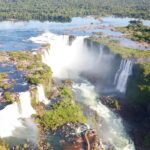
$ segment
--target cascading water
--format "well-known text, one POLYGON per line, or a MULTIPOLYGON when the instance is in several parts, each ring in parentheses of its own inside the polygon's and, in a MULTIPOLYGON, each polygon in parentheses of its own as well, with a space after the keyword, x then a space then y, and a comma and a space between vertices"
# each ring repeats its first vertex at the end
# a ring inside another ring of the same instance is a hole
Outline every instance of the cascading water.
MULTIPOLYGON (((102 140, 104 141, 108 141, 115 149, 120 150, 134 150, 134 145, 131 140, 127 135, 124 128, 120 117, 118 117, 110 110, 105 106, 98 102, 96 100, 97 95, 95 91, 94 86, 86 82, 86 84, 83 76, 81 77, 80 75, 82 72, 94 74, 98 76, 102 74, 103 69, 103 67, 105 72, 104 75, 109 70, 111 66, 107 65, 111 63, 110 58, 114 58, 112 56, 108 55, 103 55, 102 50, 100 55, 95 54, 95 52, 93 55, 93 51, 88 51, 86 46, 84 45, 84 41, 85 37, 78 37, 73 41, 71 45, 68 45, 64 39, 63 36, 53 34, 48 32, 43 34, 39 37, 31 38, 32 41, 38 43, 49 43, 51 46, 49 50, 49 53, 44 53, 44 54, 43 58, 45 63, 49 65, 52 69, 53 73, 53 76, 61 79, 68 78, 72 79, 74 83, 74 88, 76 96, 80 96, 79 101, 79 102, 89 106, 89 110, 90 109, 97 112, 99 117, 103 119, 103 123, 99 125, 98 132, 104 133, 102 135, 102 140), (99 63, 96 61, 98 57, 105 59, 99 63), (110 63, 106 64, 104 68, 104 62, 108 62, 110 63), (76 82, 80 80, 79 84, 76 82), (75 91, 79 91, 79 93, 77 92, 75 91)), ((127 66, 125 70, 129 70, 127 68, 127 66)), ((91 120, 93 119, 91 118, 87 118, 91 120)))
POLYGON ((14 131, 18 128, 24 128, 24 125, 21 119, 30 118, 32 114, 36 113, 34 112, 36 111, 32 108, 31 103, 30 93, 28 92, 24 92, 20 93, 20 102, 16 102, 7 106, 2 110, 0 112, 0 122, 1 120, 0 127, 0 136, 1 138, 13 136, 14 135, 14 131))
POLYGON ((133 63, 131 60, 122 60, 120 66, 120 67, 116 74, 115 78, 114 83, 116 86, 116 90, 122 93, 125 93, 126 91, 126 87, 128 79, 129 76, 132 75, 132 71, 133 63))
POLYGON ((124 65, 124 62, 126 61, 122 60, 121 61, 118 71, 116 73, 114 81, 114 85, 117 85, 117 82, 120 74, 124 65))
MULTIPOLYGON (((103 143, 108 143, 114 147, 114 149, 119 150, 134 150, 134 146, 132 141, 126 133, 122 123, 121 117, 117 116, 99 101, 99 102, 95 99, 99 96, 95 93, 94 86, 89 83, 86 81, 83 83, 78 83, 80 84, 75 83, 73 87, 75 92, 76 98, 78 102, 86 105, 90 109, 95 111, 101 119, 101 122, 97 122, 99 125, 99 129, 98 131, 101 136, 103 143)), ((93 126, 93 122, 89 121, 89 123, 92 127, 93 126)), ((89 118, 90 115, 91 114, 87 114, 89 118)), ((105 148, 107 149, 107 147, 105 144, 105 148)), ((95 117, 93 116, 92 116, 93 118, 95 117)), ((89 119, 92 120, 92 118, 89 119)))
POLYGON ((27 118, 31 117, 31 115, 36 113, 34 109, 32 108, 31 103, 31 99, 30 92, 28 91, 26 92, 24 92, 20 93, 20 99, 19 97, 20 101, 20 112, 21 118, 27 118))
POLYGON ((18 105, 16 102, 12 104, 7 106, 2 110, 0 112, 0 136, 1 138, 8 137, 12 135, 14 130, 18 127, 21 127, 22 125, 20 121, 19 120, 20 115, 18 107, 18 105))
POLYGON ((38 97, 39 102, 42 102, 47 105, 49 102, 45 95, 43 86, 41 85, 39 85, 38 87, 37 85, 38 97))

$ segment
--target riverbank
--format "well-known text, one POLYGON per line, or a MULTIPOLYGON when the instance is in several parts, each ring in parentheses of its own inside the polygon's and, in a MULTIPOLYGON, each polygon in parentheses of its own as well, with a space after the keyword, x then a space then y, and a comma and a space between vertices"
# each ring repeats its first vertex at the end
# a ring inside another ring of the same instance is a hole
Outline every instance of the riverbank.
MULTIPOLYGON (((1 147, 4 147, 6 150, 10 148, 16 150, 14 149, 22 148, 26 149, 30 148, 34 149, 39 148, 45 150, 59 145, 65 149, 71 148, 78 149, 89 147, 92 149, 98 148, 96 149, 102 150, 99 140, 95 131, 91 129, 90 131, 86 124, 86 120, 79 107, 74 101, 72 92, 70 88, 72 82, 66 81, 58 86, 54 86, 52 82, 52 73, 50 69, 47 65, 43 63, 42 57, 44 57, 44 53, 49 49, 49 45, 45 45, 40 48, 31 52, 27 51, 9 52, 1 52, 1 57, 0 61, 4 68, 7 66, 11 67, 13 66, 12 70, 14 69, 21 72, 20 73, 25 82, 29 84, 28 87, 28 93, 29 91, 31 101, 28 102, 32 104, 30 104, 34 109, 36 113, 32 117, 39 129, 38 143, 37 144, 30 140, 26 139, 24 144, 21 143, 16 145, 8 145, 1 141, 1 147), (61 134, 61 139, 55 140, 54 136, 56 133, 60 136, 61 134), (53 145, 53 142, 50 140, 54 140, 57 145, 53 145), (73 129, 73 133, 69 132, 73 129), (86 141, 85 139, 85 135, 86 133, 86 141), (53 137, 49 137, 50 134, 53 137), (82 131, 79 129, 82 128, 82 131)), ((10 102, 0 110, 0 114, 6 106, 14 105, 15 102, 19 107, 21 113, 22 111, 22 107, 26 107, 22 103, 23 99, 27 101, 27 99, 24 99, 26 97, 19 98, 22 93, 11 90, 14 86, 13 83, 11 87, 6 88, 5 84, 9 84, 9 80, 6 81, 6 76, 11 80, 11 76, 7 76, 9 75, 10 74, 4 73, 6 69, 0 68, 3 72, 1 75, 1 86, 2 90, 1 99, 2 99, 1 104, 10 102)))
POLYGON ((127 48, 121 45, 119 41, 111 39, 111 35, 110 37, 102 34, 97 34, 94 36, 89 38, 89 40, 93 40, 96 44, 99 43, 104 45, 107 46, 112 54, 118 55, 121 59, 130 60, 132 60, 134 63, 131 76, 128 79, 127 86, 127 90, 123 96, 119 95, 118 95, 114 97, 104 97, 100 98, 103 104, 119 114, 125 121, 128 125, 128 131, 131 136, 132 137, 135 144, 136 149, 139 150, 148 150, 150 145, 149 144, 149 130, 150 132, 149 123, 149 97, 150 99, 149 90, 149 79, 150 71, 149 67, 150 63, 149 58, 150 60, 150 51, 148 50, 143 50, 145 51, 129 48, 127 48))

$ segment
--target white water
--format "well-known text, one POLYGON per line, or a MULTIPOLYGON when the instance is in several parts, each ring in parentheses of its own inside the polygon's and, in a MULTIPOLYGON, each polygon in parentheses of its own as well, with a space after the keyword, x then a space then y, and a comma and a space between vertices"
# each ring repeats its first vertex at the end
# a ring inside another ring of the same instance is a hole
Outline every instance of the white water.
POLYGON ((2 110, 0 112, 0 136, 1 138, 13 136, 14 132, 16 128, 23 128, 24 126, 21 119, 28 118, 30 118, 32 114, 36 113, 35 112, 31 105, 30 93, 28 92, 22 92, 24 93, 20 93, 20 103, 18 103, 16 102, 7 106, 2 110))
POLYGON ((20 101, 20 112, 21 118, 27 118, 31 117, 31 115, 36 113, 34 109, 32 108, 31 103, 31 99, 30 92, 28 91, 26 92, 24 92, 20 93, 20 99, 19 97, 20 101))
POLYGON ((120 67, 116 74, 115 78, 114 83, 116 86, 116 90, 117 90, 122 93, 125 93, 126 91, 126 89, 128 78, 132 73, 133 62, 130 60, 122 60, 120 66, 120 67))
MULTIPOLYGON (((63 78, 80 79, 81 84, 80 85, 75 83, 74 86, 74 90, 75 90, 79 91, 79 95, 81 95, 80 99, 78 99, 79 101, 89 105, 91 110, 95 110, 98 114, 100 118, 103 118, 104 122, 103 128, 102 129, 100 125, 99 127, 99 132, 100 132, 104 133, 102 137, 103 141, 107 141, 113 145, 117 150, 134 150, 134 145, 131 140, 127 135, 124 129, 121 118, 116 116, 116 115, 105 106, 100 103, 96 103, 96 97, 97 95, 94 89, 94 88, 95 87, 88 83, 88 84, 83 82, 85 81, 81 79, 79 73, 82 71, 92 71, 96 73, 97 69, 98 68, 93 68, 96 63, 95 58, 92 54, 87 51, 86 50, 84 46, 84 37, 77 37, 73 42, 71 46, 69 46, 63 36, 54 35, 54 34, 47 32, 49 33, 45 33, 40 36, 35 38, 31 38, 32 41, 38 43, 47 43, 47 42, 52 45, 51 46, 48 53, 44 53, 44 54, 43 58, 45 63, 52 67, 53 75, 54 77, 63 78), (94 61, 94 66, 93 64, 94 61)), ((100 56, 98 57, 102 57, 102 50, 100 56)))
POLYGON ((43 102, 45 105, 49 104, 49 102, 45 95, 43 86, 41 85, 39 85, 38 87, 37 85, 38 97, 39 102, 43 102))
MULTIPOLYGON (((111 143, 109 144, 113 145, 116 150, 133 150, 135 149, 133 143, 129 137, 126 133, 122 123, 121 117, 117 116, 105 106, 100 102, 97 102, 96 99, 98 96, 95 91, 94 88, 90 83, 86 82, 84 83, 78 84, 74 84, 74 86, 73 87, 77 96, 77 101, 86 105, 90 107, 89 108, 97 112, 102 121, 100 125, 99 123, 99 134, 100 134, 103 141, 104 142, 111 143)), ((105 144, 105 148, 107 149, 107 147, 105 144)))
POLYGON ((14 128, 20 127, 22 126, 21 122, 18 120, 20 116, 19 110, 18 108, 18 104, 16 103, 9 105, 4 108, 4 109, 0 111, 0 137, 2 138, 6 137, 11 136, 13 132, 16 129, 14 128))

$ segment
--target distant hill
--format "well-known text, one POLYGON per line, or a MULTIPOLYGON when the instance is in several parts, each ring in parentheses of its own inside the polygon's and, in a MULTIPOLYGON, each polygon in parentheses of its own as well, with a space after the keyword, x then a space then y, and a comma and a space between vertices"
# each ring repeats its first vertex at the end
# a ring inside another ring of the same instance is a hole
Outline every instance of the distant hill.
POLYGON ((0 0, 0 18, 1 20, 12 19, 27 20, 31 19, 44 20, 52 20, 67 21, 73 16, 97 15, 101 16, 104 15, 109 15, 126 16, 139 18, 150 19, 150 0, 0 0))

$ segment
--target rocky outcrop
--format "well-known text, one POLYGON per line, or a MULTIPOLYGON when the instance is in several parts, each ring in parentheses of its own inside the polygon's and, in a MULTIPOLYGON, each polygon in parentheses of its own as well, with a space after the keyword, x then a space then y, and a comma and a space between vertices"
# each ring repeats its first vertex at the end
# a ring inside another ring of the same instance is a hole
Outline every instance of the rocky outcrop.
POLYGON ((74 124, 72 123, 68 123, 61 127, 57 130, 57 135, 58 133, 60 137, 61 135, 61 140, 59 142, 61 146, 62 146, 64 150, 95 150, 102 150, 102 147, 98 138, 97 135, 96 131, 92 129, 88 129, 87 125, 79 123, 74 124))
POLYGON ((120 105, 119 101, 113 98, 114 97, 106 96, 102 96, 101 95, 100 100, 102 103, 103 104, 110 108, 114 110, 120 110, 120 105))

